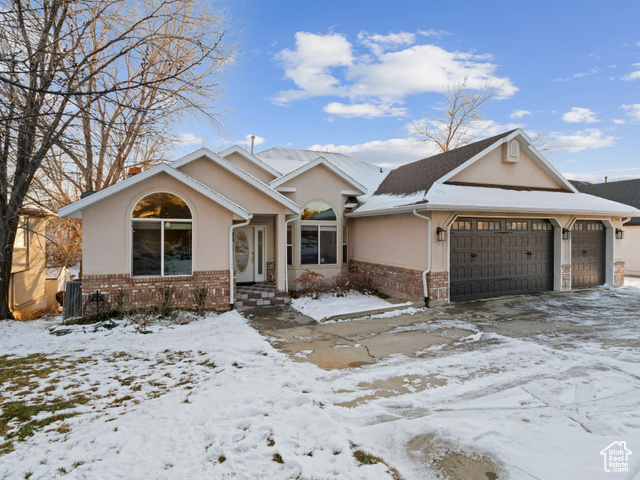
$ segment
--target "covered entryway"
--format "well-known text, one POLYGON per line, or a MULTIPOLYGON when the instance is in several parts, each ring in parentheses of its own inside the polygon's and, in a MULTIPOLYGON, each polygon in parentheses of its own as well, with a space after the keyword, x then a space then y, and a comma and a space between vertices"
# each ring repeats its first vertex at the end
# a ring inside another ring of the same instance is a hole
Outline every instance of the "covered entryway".
POLYGON ((606 229, 604 225, 601 221, 588 220, 579 220, 573 225, 571 237, 571 243, 572 265, 571 269, 572 277, 572 288, 582 288, 603 285, 606 280, 606 229))
POLYGON ((553 226, 549 221, 540 219, 458 218, 450 227, 450 297, 452 301, 467 300, 500 296, 531 293, 552 290, 554 285, 553 264, 553 226))

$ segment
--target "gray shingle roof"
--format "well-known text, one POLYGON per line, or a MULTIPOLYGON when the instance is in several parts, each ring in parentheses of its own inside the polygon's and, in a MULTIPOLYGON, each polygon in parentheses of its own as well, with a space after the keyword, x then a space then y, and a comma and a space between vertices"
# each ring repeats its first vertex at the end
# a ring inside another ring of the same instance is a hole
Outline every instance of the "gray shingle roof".
POLYGON ((512 130, 489 138, 408 164, 401 166, 390 172, 374 194, 408 195, 420 191, 428 191, 434 182, 472 158, 497 141, 509 135, 516 130, 512 130))
MULTIPOLYGON (((634 179, 630 180, 626 180, 595 184, 586 184, 583 182, 572 182, 577 189, 581 192, 632 206, 636 208, 640 209, 640 179, 634 179)), ((625 225, 640 225, 640 218, 633 218, 625 225)))

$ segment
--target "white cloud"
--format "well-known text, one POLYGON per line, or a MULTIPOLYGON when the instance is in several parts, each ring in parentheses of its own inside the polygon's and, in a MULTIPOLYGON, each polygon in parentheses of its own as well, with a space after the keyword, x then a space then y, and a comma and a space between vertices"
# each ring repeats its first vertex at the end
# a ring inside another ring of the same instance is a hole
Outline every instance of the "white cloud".
POLYGON ((591 123, 598 122, 599 120, 594 112, 587 108, 573 107, 568 113, 563 114, 562 118, 564 122, 571 123, 591 123))
POLYGON ((426 37, 431 36, 441 37, 446 35, 450 35, 451 33, 445 30, 426 29, 428 30, 418 30, 419 35, 426 36, 426 37))
POLYGON ((621 80, 630 81, 640 79, 640 63, 636 63, 631 66, 636 68, 636 70, 622 77, 621 76, 621 80))
POLYGON ((627 112, 627 114, 637 120, 640 120, 640 104, 630 104, 628 105, 622 105, 622 107, 621 108, 627 112))
POLYGON ((590 71, 584 72, 579 72, 566 78, 558 78, 553 81, 559 82, 562 82, 571 80, 575 78, 579 78, 594 75, 598 73, 602 70, 600 67, 595 67, 588 70, 590 71))
POLYGON ((528 115, 532 115, 532 113, 531 112, 526 110, 519 109, 514 111, 508 116, 512 119, 519 118, 521 118, 528 115))
POLYGON ((358 39, 360 43, 369 48, 377 55, 382 54, 386 49, 414 44, 416 39, 416 35, 412 33, 407 32, 391 33, 387 35, 371 34, 363 31, 358 33, 358 39))
POLYGON ((550 145, 554 150, 563 151, 574 153, 589 149, 591 149, 614 146, 617 139, 619 138, 611 136, 605 136, 601 130, 597 129, 588 129, 576 132, 572 135, 563 134, 558 132, 551 133, 551 138, 550 145))
POLYGON ((447 85, 455 81, 459 82, 466 77, 468 88, 477 89, 487 84, 500 86, 502 98, 511 96, 518 91, 508 78, 497 76, 498 66, 492 62, 492 56, 487 54, 482 55, 471 52, 448 51, 435 45, 427 44, 414 44, 417 37, 414 33, 401 32, 384 35, 361 32, 358 37, 359 42, 371 50, 362 53, 343 35, 331 33, 325 35, 299 32, 295 36, 295 48, 282 50, 277 57, 285 69, 285 77, 293 81, 298 88, 279 92, 273 100, 276 104, 285 104, 302 99, 319 96, 329 96, 346 97, 358 104, 369 104, 377 105, 399 103, 408 95, 432 92, 443 92, 447 85))
POLYGON ((405 108, 394 107, 390 105, 376 105, 371 103, 353 104, 348 105, 337 102, 331 102, 322 109, 326 113, 347 118, 358 117, 370 118, 385 117, 394 117, 406 115, 407 109, 405 108))
POLYGON ((295 50, 284 49, 278 54, 278 58, 282 63, 285 69, 285 77, 291 79, 301 89, 282 92, 273 100, 277 103, 284 103, 314 96, 345 94, 341 90, 340 81, 330 73, 331 68, 348 66, 353 63, 352 46, 343 35, 332 33, 325 35, 319 35, 306 32, 297 32, 295 36, 296 46, 295 50))
POLYGON ((623 119, 613 119, 614 124, 618 125, 625 124, 626 124, 626 121, 623 119))
POLYGON ((183 145, 191 145, 195 144, 204 145, 205 141, 201 138, 191 133, 183 133, 178 135, 178 137, 175 142, 175 143, 183 145))

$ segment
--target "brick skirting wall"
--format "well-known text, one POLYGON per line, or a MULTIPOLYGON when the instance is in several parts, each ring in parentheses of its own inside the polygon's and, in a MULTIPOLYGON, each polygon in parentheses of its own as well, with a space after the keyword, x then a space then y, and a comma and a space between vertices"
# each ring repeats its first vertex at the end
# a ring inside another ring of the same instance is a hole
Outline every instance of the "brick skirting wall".
POLYGON ((447 304, 449 300, 449 274, 446 272, 431 272, 427 274, 427 287, 429 295, 428 298, 428 306, 430 307, 447 304))
POLYGON ((267 281, 270 282, 275 282, 275 270, 276 270, 274 261, 268 261, 266 265, 267 277, 267 281))
POLYGON ((564 264, 563 263, 561 272, 562 274, 562 289, 563 291, 567 290, 571 290, 572 277, 571 274, 571 265, 569 264, 564 264))
POLYGON ((142 308, 161 307, 162 303, 162 289, 166 286, 175 286, 175 291, 173 295, 173 306, 191 309, 195 309, 195 302, 193 298, 193 291, 203 286, 207 287, 209 292, 207 296, 205 309, 227 310, 230 308, 229 287, 229 270, 221 270, 219 271, 208 271, 194 272, 192 276, 178 277, 132 277, 127 274, 93 275, 84 276, 82 280, 82 303, 86 302, 88 295, 98 290, 104 295, 112 310, 118 310, 117 299, 121 291, 125 294, 122 307, 124 311, 142 308))
POLYGON ((358 275, 364 282, 369 281, 373 287, 384 293, 402 298, 423 299, 424 295, 422 280, 422 272, 408 269, 360 261, 349 260, 349 272, 358 275))
POLYGON ((625 262, 615 262, 614 265, 614 286, 616 287, 624 285, 625 262))

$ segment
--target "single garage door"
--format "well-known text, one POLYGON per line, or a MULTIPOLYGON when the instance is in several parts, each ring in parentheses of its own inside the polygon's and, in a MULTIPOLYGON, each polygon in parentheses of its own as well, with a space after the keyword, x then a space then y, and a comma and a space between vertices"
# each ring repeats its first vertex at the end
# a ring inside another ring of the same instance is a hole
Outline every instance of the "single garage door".
POLYGON ((576 221, 572 229, 571 241, 572 265, 572 288, 583 288, 601 285, 605 283, 605 257, 606 231, 605 227, 601 221, 576 221))
POLYGON ((553 227, 549 221, 534 219, 474 219, 459 219, 452 224, 450 231, 450 295, 452 301, 474 299, 553 290, 553 227))

